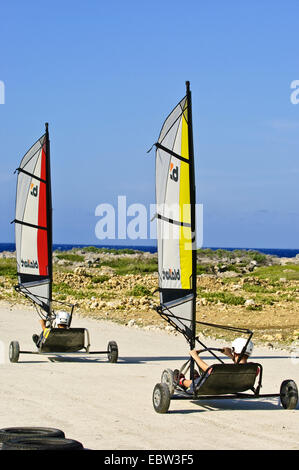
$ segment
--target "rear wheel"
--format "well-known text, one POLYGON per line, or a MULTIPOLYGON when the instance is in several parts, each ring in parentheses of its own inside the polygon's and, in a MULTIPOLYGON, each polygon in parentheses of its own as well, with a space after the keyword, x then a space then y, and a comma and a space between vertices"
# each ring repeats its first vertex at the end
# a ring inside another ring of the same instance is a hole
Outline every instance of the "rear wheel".
POLYGON ((108 359, 110 363, 116 363, 118 359, 118 347, 116 342, 114 341, 110 341, 108 344, 108 359))
POLYGON ((168 387, 170 395, 172 396, 174 392, 174 373, 171 369, 167 369, 163 371, 161 377, 161 382, 166 384, 168 387))
POLYGON ((153 396, 153 404, 154 408, 157 413, 165 413, 168 411, 170 403, 170 393, 167 384, 163 383, 159 383, 154 387, 153 396))
POLYGON ((34 437, 30 438, 21 438, 8 441, 4 442, 2 446, 2 450, 58 450, 65 451, 80 450, 84 450, 83 445, 79 442, 71 439, 57 438, 34 437))
POLYGON ((298 391, 296 383, 292 380, 286 380, 282 382, 280 389, 280 400, 283 407, 283 408, 288 409, 292 409, 296 408, 298 401, 298 391))
POLYGON ((0 442, 3 442, 14 439, 33 438, 37 437, 52 438, 64 438, 65 436, 64 432, 60 430, 55 428, 37 427, 10 427, 8 428, 4 428, 0 429, 0 442))
POLYGON ((19 345, 20 344, 16 341, 12 341, 9 346, 9 356, 10 362, 16 363, 17 362, 18 362, 20 350, 19 345))

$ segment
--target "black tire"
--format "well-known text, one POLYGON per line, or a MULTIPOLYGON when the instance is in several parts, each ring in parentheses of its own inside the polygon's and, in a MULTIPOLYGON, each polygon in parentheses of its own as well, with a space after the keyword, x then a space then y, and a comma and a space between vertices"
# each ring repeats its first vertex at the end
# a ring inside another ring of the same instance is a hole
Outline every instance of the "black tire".
POLYGON ((10 427, 8 428, 4 428, 0 429, 0 442, 3 442, 14 439, 33 438, 37 437, 50 438, 64 438, 65 436, 64 432, 58 429, 53 428, 39 427, 10 427))
POLYGON ((153 404, 154 408, 157 413, 165 413, 168 411, 170 403, 171 398, 168 386, 164 383, 159 383, 155 385, 153 392, 153 404))
POLYGON ((284 409, 295 409, 297 405, 298 401, 298 391, 296 383, 292 380, 286 380, 282 382, 280 389, 280 400, 282 405, 284 409))
POLYGON ((48 450, 63 451, 84 450, 83 445, 78 441, 70 439, 58 438, 31 437, 22 439, 22 438, 4 442, 2 446, 2 450, 37 450, 41 451, 48 450))
POLYGON ((165 383, 168 387, 169 388, 170 396, 172 396, 174 392, 174 373, 171 369, 167 369, 163 371, 161 377, 161 383, 165 383))
POLYGON ((116 363, 118 359, 118 347, 116 342, 114 341, 110 341, 108 344, 108 361, 111 363, 116 363))
POLYGON ((9 346, 9 356, 10 362, 15 363, 17 363, 19 358, 20 350, 19 343, 16 341, 12 341, 9 346))

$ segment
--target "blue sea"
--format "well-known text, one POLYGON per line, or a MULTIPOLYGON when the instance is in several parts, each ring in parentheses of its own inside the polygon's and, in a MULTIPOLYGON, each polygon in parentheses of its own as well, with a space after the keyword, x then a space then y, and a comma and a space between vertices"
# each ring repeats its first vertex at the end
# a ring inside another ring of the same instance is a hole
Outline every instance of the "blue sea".
MULTIPOLYGON (((268 248, 245 248, 211 247, 203 247, 205 248, 209 248, 213 250, 222 249, 232 251, 236 249, 247 250, 254 250, 265 254, 274 255, 280 257, 286 257, 290 258, 294 257, 299 253, 299 249, 292 249, 274 248, 276 249, 268 248)), ((158 250, 156 246, 121 245, 92 245, 99 248, 116 249, 130 249, 154 253, 158 250)), ((90 246, 90 245, 81 244, 83 245, 75 244, 53 244, 53 250, 67 251, 73 248, 82 248, 90 246)), ((15 251, 15 243, 0 243, 0 252, 7 251, 15 251)))

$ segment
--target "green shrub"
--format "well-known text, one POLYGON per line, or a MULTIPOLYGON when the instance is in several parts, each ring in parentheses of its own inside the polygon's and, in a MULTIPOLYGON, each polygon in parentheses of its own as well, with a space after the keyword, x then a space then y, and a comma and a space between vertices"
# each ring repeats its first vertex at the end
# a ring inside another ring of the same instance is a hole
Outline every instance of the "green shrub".
POLYGON ((271 281, 279 281, 280 278, 284 278, 288 280, 299 280, 299 265, 289 264, 284 265, 275 265, 263 267, 256 268, 252 275, 258 277, 262 279, 268 279, 271 281))
POLYGON ((91 281, 93 282, 91 283, 102 283, 107 281, 111 278, 107 275, 101 275, 99 276, 93 277, 91 281))
POLYGON ((197 264, 197 275, 208 273, 210 269, 209 266, 201 265, 197 264))
POLYGON ((259 264, 264 264, 266 262, 267 258, 268 257, 264 254, 257 252, 250 253, 250 258, 255 261, 259 264))
POLYGON ((260 293, 271 292, 275 292, 275 289, 271 289, 271 290, 265 288, 264 286, 260 285, 256 285, 248 283, 244 283, 242 287, 243 290, 250 293, 260 293))
POLYGON ((84 261, 84 256, 76 254, 68 253, 62 253, 56 255, 58 259, 66 260, 72 262, 80 262, 84 261))
POLYGON ((13 278, 17 279, 17 271, 16 260, 12 258, 2 258, 4 259, 0 259, 0 276, 4 276, 12 279, 13 278))
POLYGON ((257 302, 258 302, 265 305, 272 305, 279 300, 272 296, 268 296, 262 295, 257 294, 255 298, 257 302))
POLYGON ((220 301, 222 303, 230 305, 243 305, 245 301, 245 299, 241 296, 237 296, 233 294, 226 292, 204 292, 198 291, 198 295, 205 298, 209 301, 212 302, 216 302, 220 301))
POLYGON ((117 259, 108 260, 103 262, 99 265, 97 267, 105 266, 109 266, 115 270, 116 274, 122 275, 129 274, 146 274, 154 272, 157 272, 158 267, 157 260, 151 259, 147 261, 141 261, 140 259, 121 258, 117 259))
POLYGON ((246 307, 246 310, 254 311, 258 311, 262 310, 262 306, 260 305, 250 305, 246 307))
POLYGON ((150 290, 144 286, 139 284, 136 284, 132 290, 128 291, 128 295, 133 296, 151 296, 152 294, 150 290))

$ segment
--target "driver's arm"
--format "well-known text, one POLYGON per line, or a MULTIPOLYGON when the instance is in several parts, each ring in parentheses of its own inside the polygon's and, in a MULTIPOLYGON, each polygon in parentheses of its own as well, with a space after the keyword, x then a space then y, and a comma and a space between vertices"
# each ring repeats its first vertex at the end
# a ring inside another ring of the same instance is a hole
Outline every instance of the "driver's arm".
POLYGON ((190 355, 198 365, 203 372, 204 372, 209 368, 208 364, 206 364, 198 355, 198 353, 195 349, 190 351, 190 355))

